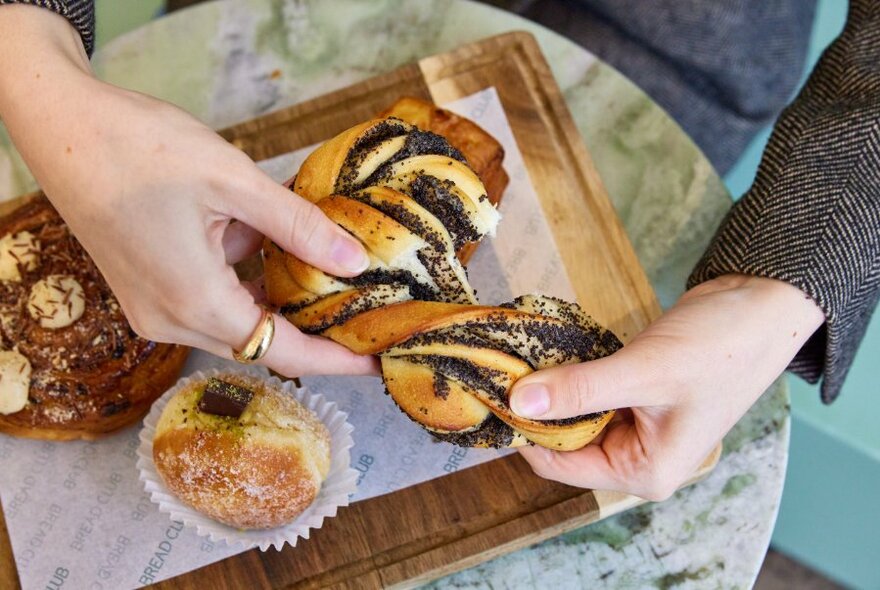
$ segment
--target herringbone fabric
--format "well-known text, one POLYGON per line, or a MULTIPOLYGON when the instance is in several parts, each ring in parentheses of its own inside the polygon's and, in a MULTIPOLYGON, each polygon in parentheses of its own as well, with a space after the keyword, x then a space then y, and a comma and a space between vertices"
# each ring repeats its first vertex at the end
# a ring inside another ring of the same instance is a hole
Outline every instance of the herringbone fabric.
POLYGON ((94 48, 95 21, 94 0, 0 0, 0 5, 18 3, 39 6, 50 10, 66 18, 81 35, 86 52, 91 55, 94 48))
POLYGON ((728 273, 742 273, 779 279, 795 285, 812 297, 825 312, 827 323, 795 357, 789 369, 814 383, 824 374, 821 397, 827 404, 838 395, 880 295, 880 3, 875 0, 852 0, 847 24, 841 36, 828 48, 798 98, 781 114, 763 157, 754 185, 729 213, 689 281, 689 286, 728 273))

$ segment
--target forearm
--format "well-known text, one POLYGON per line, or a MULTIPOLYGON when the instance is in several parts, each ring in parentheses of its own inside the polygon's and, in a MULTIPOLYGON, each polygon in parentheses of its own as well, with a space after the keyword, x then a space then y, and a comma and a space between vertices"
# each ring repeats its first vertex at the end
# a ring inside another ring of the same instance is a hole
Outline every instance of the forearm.
POLYGON ((79 34, 67 20, 56 13, 31 5, 18 4, 0 6, 0 51, 5 56, 0 62, 0 100, 38 79, 43 79, 49 74, 56 73, 59 66, 74 66, 83 72, 91 72, 89 62, 79 34))
POLYGON ((52 12, 65 18, 79 34, 87 54, 91 55, 94 48, 95 34, 95 0, 0 0, 0 8, 4 5, 26 5, 52 12))
POLYGON ((69 181, 80 178, 88 168, 83 166, 88 144, 98 141, 89 122, 91 115, 100 108, 94 89, 103 85, 94 78, 79 35, 65 19, 45 9, 26 5, 0 6, 0 53, 9 58, 0 60, 0 116, 18 150, 43 188, 51 195, 54 182, 69 181))

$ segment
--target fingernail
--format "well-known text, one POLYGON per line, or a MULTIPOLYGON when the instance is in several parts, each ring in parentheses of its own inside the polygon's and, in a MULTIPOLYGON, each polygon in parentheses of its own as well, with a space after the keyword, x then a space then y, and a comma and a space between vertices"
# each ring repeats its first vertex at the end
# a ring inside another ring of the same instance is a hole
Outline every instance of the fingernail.
POLYGON ((333 239, 330 250, 330 258, 338 265, 345 270, 352 273, 362 273, 369 265, 369 259, 361 245, 350 237, 346 236, 339 236, 333 239))
POLYGON ((539 383, 524 385, 514 390, 511 397, 511 407, 515 413, 523 417, 530 418, 537 418, 547 413, 550 408, 550 397, 548 388, 544 385, 539 383))

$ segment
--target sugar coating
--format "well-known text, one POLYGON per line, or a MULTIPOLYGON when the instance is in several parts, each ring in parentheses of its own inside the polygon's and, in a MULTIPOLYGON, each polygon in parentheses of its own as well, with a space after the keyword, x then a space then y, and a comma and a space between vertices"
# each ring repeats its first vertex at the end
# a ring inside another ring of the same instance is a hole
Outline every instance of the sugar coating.
POLYGON ((219 521, 241 528, 269 528, 285 524, 301 513, 316 497, 330 468, 330 436, 322 422, 290 395, 253 376, 226 374, 218 377, 254 391, 254 397, 239 418, 219 416, 198 411, 198 401, 208 381, 193 383, 173 397, 164 409, 157 426, 153 453, 157 469, 167 487, 185 503, 219 521))

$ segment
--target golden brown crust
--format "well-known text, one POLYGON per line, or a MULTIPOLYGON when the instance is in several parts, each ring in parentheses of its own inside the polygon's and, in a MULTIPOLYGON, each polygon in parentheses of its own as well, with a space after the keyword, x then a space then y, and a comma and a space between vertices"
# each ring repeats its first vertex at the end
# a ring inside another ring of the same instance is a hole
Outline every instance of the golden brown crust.
POLYGON ((313 167, 301 169, 299 174, 286 183, 293 188, 297 194, 310 201, 316 202, 327 196, 336 192, 336 184, 345 160, 358 138, 362 136, 364 132, 379 123, 380 118, 362 123, 351 128, 318 147, 309 157, 314 163, 313 167), (320 173, 323 171, 332 171, 328 174, 320 173))
POLYGON ((299 404, 289 395, 254 377, 228 373, 219 378, 252 389, 254 397, 239 419, 202 413, 197 406, 207 381, 193 382, 169 401, 160 418, 153 443, 153 455, 157 470, 170 491, 188 505, 218 521, 238 528, 270 528, 280 526, 294 519, 313 502, 330 467, 330 438, 326 428, 312 413, 299 404))
POLYGON ((21 411, 0 416, 0 432, 24 437, 53 440, 93 439, 133 423, 144 416, 152 403, 176 380, 188 354, 186 347, 151 342, 134 335, 111 291, 93 262, 46 199, 42 197, 31 200, 0 220, 0 237, 28 230, 39 242, 39 264, 31 270, 22 269, 20 281, 0 281, 0 335, 4 349, 15 348, 31 362, 32 370, 28 404, 21 411), (44 328, 27 310, 27 300, 32 286, 47 275, 71 276, 82 286, 86 303, 83 315, 69 326, 57 329, 44 328))
POLYGON ((456 432, 470 429, 486 420, 490 409, 462 385, 453 381, 447 382, 444 403, 438 404, 436 400, 436 374, 433 368, 400 358, 390 357, 382 357, 383 378, 390 394, 401 409, 410 416, 419 416, 418 422, 429 430, 437 432, 456 432))
POLYGON ((302 466, 298 450, 285 451, 263 446, 238 446, 234 436, 220 432, 180 431, 169 432, 154 442, 156 464, 168 489, 185 503, 212 518, 230 526, 241 528, 273 528, 291 521, 313 502, 320 488, 302 466), (241 485, 229 476, 231 472, 248 481, 248 486, 241 485), (200 466, 195 456, 205 460, 200 466))
MULTIPOLYGON (((395 117, 420 128, 445 137, 453 147, 462 152, 471 168, 476 172, 484 185, 490 202, 497 207, 500 203, 509 178, 503 167, 504 150, 500 142, 474 122, 431 103, 414 97, 405 97, 400 99, 379 116, 386 117, 395 117)), ((458 250, 459 259, 464 263, 469 260, 479 243, 471 242, 458 250)))

